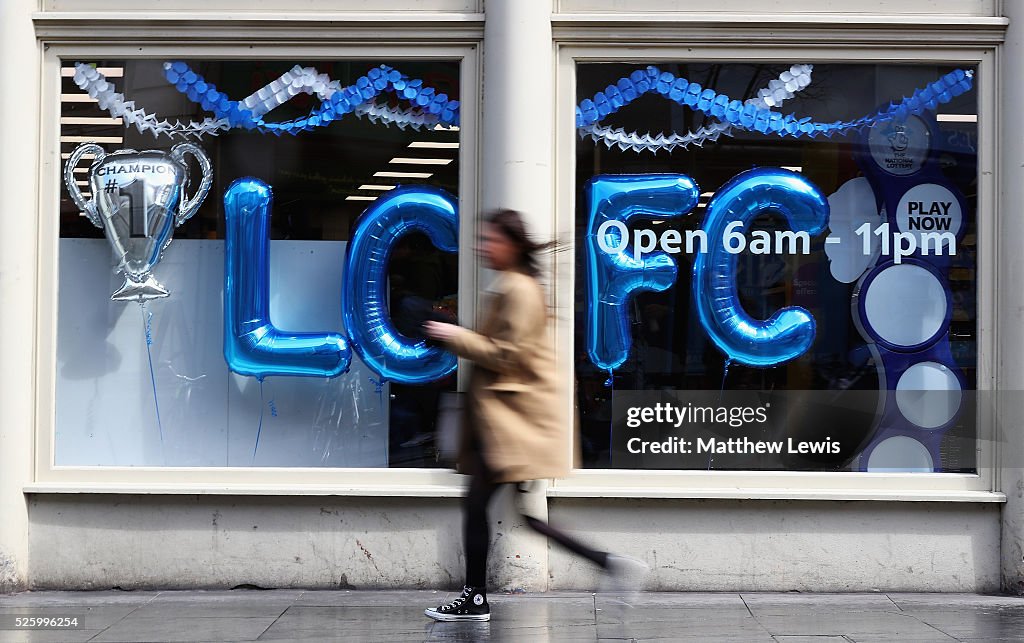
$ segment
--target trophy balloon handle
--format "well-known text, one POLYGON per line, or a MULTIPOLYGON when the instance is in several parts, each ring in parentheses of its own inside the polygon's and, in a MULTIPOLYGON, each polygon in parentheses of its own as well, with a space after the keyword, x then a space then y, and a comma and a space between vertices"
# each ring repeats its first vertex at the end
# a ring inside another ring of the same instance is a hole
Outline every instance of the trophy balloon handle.
POLYGON ((191 154, 199 164, 201 171, 201 182, 195 194, 190 199, 183 195, 181 205, 176 217, 176 226, 179 226, 193 216, 203 202, 212 184, 213 177, 210 160, 202 148, 191 143, 184 142, 176 145, 170 150, 170 156, 187 168, 185 154, 191 154))
POLYGON ((145 281, 135 281, 126 277, 122 286, 110 296, 112 301, 134 301, 143 302, 152 299, 167 297, 169 293, 165 287, 149 275, 145 281))
POLYGON ((90 153, 94 155, 93 165, 100 162, 106 157, 105 149, 94 143, 84 143, 76 148, 71 154, 64 168, 64 183, 75 204, 94 226, 103 229, 103 222, 96 210, 93 199, 86 200, 78 186, 74 173, 76 167, 84 155, 90 153))

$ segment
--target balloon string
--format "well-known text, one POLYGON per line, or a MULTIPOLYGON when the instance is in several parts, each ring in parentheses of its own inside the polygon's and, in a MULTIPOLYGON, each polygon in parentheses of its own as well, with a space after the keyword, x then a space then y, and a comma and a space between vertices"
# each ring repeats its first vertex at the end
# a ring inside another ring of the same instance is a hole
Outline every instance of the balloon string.
POLYGON ((377 380, 371 376, 369 380, 375 387, 375 391, 378 396, 380 406, 383 408, 383 404, 384 400, 383 395, 383 388, 387 381, 386 378, 382 378, 379 380, 377 380))
POLYGON ((727 358, 724 362, 723 376, 722 377, 720 391, 719 401, 721 401, 724 394, 724 390, 729 370, 732 360, 727 358))
POLYGON ((260 389, 260 414, 258 424, 257 433, 255 441, 252 459, 253 465, 255 462, 255 458, 258 447, 264 415, 264 382, 263 378, 258 378, 260 389))
MULTIPOLYGON (((611 448, 614 443, 613 437, 614 431, 614 419, 609 419, 609 450, 610 458, 614 458, 614 449, 611 448)), ((609 368, 608 371, 609 377, 604 383, 605 387, 609 387, 614 398, 614 376, 613 369, 609 368)), ((613 461, 611 465, 615 465, 613 461)))
POLYGON ((156 416, 161 444, 162 446, 164 439, 162 427, 162 421, 159 406, 151 349, 152 341, 153 343, 151 325, 152 313, 147 310, 145 300, 139 300, 140 310, 143 316, 145 337, 147 352, 148 362, 156 416))
MULTIPOLYGON (((730 358, 726 358, 724 362, 723 374, 721 382, 719 401, 721 403, 724 393, 725 384, 732 361, 730 358)), ((709 453, 708 459, 707 470, 712 470, 714 458, 713 453, 709 453)))

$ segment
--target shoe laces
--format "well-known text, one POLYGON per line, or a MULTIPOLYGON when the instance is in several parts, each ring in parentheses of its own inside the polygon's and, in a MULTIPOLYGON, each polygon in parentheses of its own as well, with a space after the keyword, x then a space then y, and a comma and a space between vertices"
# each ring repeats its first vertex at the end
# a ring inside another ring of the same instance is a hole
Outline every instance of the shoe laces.
POLYGON ((473 593, 473 589, 467 586, 464 589, 462 594, 449 603, 440 607, 438 611, 451 611, 460 608, 473 593))

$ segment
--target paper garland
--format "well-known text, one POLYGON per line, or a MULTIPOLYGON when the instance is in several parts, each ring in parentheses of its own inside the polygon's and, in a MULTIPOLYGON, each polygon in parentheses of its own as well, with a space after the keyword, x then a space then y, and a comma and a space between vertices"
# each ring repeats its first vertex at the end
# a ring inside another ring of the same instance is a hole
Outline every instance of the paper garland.
MULTIPOLYGON (((233 124, 227 113, 219 114, 214 118, 187 122, 162 120, 135 105, 135 101, 129 101, 93 66, 76 62, 73 79, 77 86, 97 100, 99 107, 113 116, 123 118, 126 127, 134 125, 138 131, 173 137, 215 135, 243 125, 237 122, 233 124)), ((238 112, 245 110, 257 119, 285 102, 300 91, 315 94, 326 102, 341 90, 338 81, 330 81, 325 74, 316 74, 315 69, 297 67, 238 103, 226 100, 225 106, 230 114, 231 107, 238 106, 238 112), (284 79, 288 79, 288 86, 281 91, 284 79)), ((403 109, 379 105, 370 100, 350 110, 357 117, 365 117, 372 122, 406 128, 420 129, 453 124, 442 122, 444 116, 457 123, 458 101, 447 101, 445 94, 439 94, 440 100, 432 100, 425 112, 417 101, 419 108, 403 109), (442 105, 446 108, 437 113, 430 111, 431 106, 437 109, 442 105)), ((288 133, 294 134, 311 128, 307 119, 306 127, 288 127, 288 124, 265 124, 261 131, 270 131, 275 134, 288 133)), ((190 88, 194 97, 210 106, 211 91, 217 91, 207 83, 205 95, 201 97, 194 81, 186 87, 186 95, 190 88)), ((414 98, 421 100, 423 91, 414 93, 414 98)), ((171 63, 165 63, 165 71, 173 68, 171 63)))
POLYGON ((310 68, 294 68, 241 102, 232 100, 189 68, 183 61, 164 63, 165 78, 191 100, 214 114, 219 119, 226 119, 230 127, 276 134, 294 134, 329 125, 333 121, 364 106, 372 105, 375 98, 385 92, 392 93, 420 108, 424 124, 441 123, 447 125, 458 125, 460 101, 448 99, 447 95, 423 84, 422 80, 409 78, 385 64, 372 69, 353 84, 345 87, 310 68), (300 93, 315 94, 322 103, 305 117, 283 122, 266 122, 262 117, 300 93))
MULTIPOLYGON (((636 152, 645 151, 655 152, 662 150, 672 151, 678 146, 685 148, 692 144, 701 147, 705 141, 716 141, 721 134, 731 135, 733 123, 714 122, 697 130, 681 135, 674 133, 668 135, 660 134, 656 136, 634 132, 625 132, 623 128, 612 129, 595 124, 578 128, 579 136, 584 137, 589 136, 596 142, 603 142, 609 149, 616 146, 621 150, 630 149, 636 152)), ((745 104, 752 104, 765 109, 777 107, 810 84, 813 65, 805 64, 798 64, 785 71, 777 78, 771 80, 767 86, 759 90, 757 97, 747 100, 745 104)), ((609 86, 606 90, 606 95, 617 90, 616 86, 609 86)))
MULTIPOLYGON (((732 135, 732 129, 795 137, 842 134, 932 110, 973 88, 973 72, 957 69, 880 112, 850 121, 814 122, 811 118, 771 111, 810 84, 812 65, 794 65, 759 91, 758 96, 743 102, 651 66, 634 71, 576 106, 576 123, 579 134, 621 149, 655 151, 716 140, 721 134, 732 135), (640 134, 600 125, 601 121, 645 93, 654 93, 720 121, 686 134, 640 134)), ((275 134, 294 134, 323 127, 351 112, 372 122, 414 128, 458 125, 460 102, 383 64, 346 86, 311 68, 294 67, 241 101, 234 101, 180 61, 163 63, 165 77, 177 90, 215 116, 186 123, 158 119, 128 100, 95 68, 77 62, 73 81, 97 101, 100 108, 143 131, 175 137, 211 135, 237 128, 275 134), (322 102, 305 117, 282 122, 268 122, 263 117, 301 93, 317 96, 322 102), (411 109, 394 108, 374 102, 385 91, 411 103, 411 109)))
MULTIPOLYGON (((802 137, 831 136, 860 130, 882 122, 905 119, 910 115, 936 110, 939 104, 946 103, 972 88, 973 72, 958 69, 929 84, 924 88, 915 90, 912 96, 874 114, 861 117, 852 121, 816 122, 809 117, 799 117, 794 114, 783 115, 768 109, 767 97, 774 99, 770 87, 763 107, 755 101, 743 102, 718 93, 653 66, 638 69, 592 97, 581 101, 576 110, 576 128, 585 128, 595 125, 645 93, 655 93, 686 107, 723 121, 739 129, 781 136, 802 137)), ((650 148, 651 142, 637 137, 636 144, 650 148)), ((632 146, 634 141, 623 135, 632 146)), ((663 141, 672 140, 671 135, 663 141)))

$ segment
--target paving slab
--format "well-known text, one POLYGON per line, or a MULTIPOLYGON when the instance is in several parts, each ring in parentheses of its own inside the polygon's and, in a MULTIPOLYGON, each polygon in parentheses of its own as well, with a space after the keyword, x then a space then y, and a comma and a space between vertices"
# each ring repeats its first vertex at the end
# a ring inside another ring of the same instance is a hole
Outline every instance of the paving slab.
MULTIPOLYGON (((78 629, 102 630, 114 624, 142 607, 142 605, 96 605, 54 606, 39 606, 0 607, 0 622, 4 623, 5 627, 10 626, 11 617, 18 616, 28 616, 49 618, 76 617, 78 621, 78 629)), ((6 643, 4 635, 0 632, 0 642, 6 643)))
POLYGON ((431 606, 436 606, 447 600, 449 596, 453 598, 457 593, 444 590, 387 590, 381 591, 347 590, 336 591, 326 590, 311 590, 304 592, 294 600, 294 605, 301 606, 343 606, 376 605, 388 606, 421 605, 425 608, 431 606))
POLYGON ((1004 607, 1013 607, 1024 608, 1024 596, 1012 596, 952 593, 948 594, 938 593, 900 593, 889 596, 894 604, 905 610, 916 609, 933 609, 946 610, 953 606, 959 609, 973 607, 985 608, 1004 607))
POLYGON ((686 637, 708 640, 732 637, 745 637, 753 641, 765 639, 771 641, 771 633, 748 614, 718 613, 711 611, 700 612, 693 610, 686 610, 684 614, 678 612, 675 618, 664 618, 656 620, 649 618, 647 610, 625 613, 627 620, 616 622, 603 615, 599 615, 598 632, 601 638, 668 639, 686 637))
POLYGON ((0 594, 0 607, 43 606, 86 605, 135 605, 147 602, 161 593, 157 591, 129 591, 108 590, 104 591, 28 591, 15 594, 0 594))
POLYGON ((805 635, 799 635, 795 636, 774 636, 776 643, 850 643, 848 638, 841 636, 827 636, 805 635))
POLYGON ((89 641, 97 643, 121 643, 145 641, 172 643, 192 643, 250 641, 255 640, 275 622, 274 617, 258 618, 235 617, 227 618, 185 618, 181 619, 156 617, 148 618, 127 618, 106 629, 89 641))
POLYGON ((498 627, 494 624, 479 624, 474 628, 467 628, 465 623, 437 623, 425 640, 430 643, 473 642, 488 641, 522 643, 592 643, 598 640, 597 628, 593 624, 582 625, 543 627, 533 627, 506 629, 498 627))
POLYGON ((824 609, 840 609, 846 612, 864 610, 898 611, 895 604, 886 594, 866 593, 834 594, 777 593, 741 593, 740 596, 747 607, 755 614, 759 612, 771 613, 777 608, 824 609))
POLYGON ((952 637, 943 637, 944 632, 909 615, 884 612, 843 612, 822 611, 815 613, 798 613, 783 615, 756 616, 757 621, 773 635, 818 635, 845 636, 854 640, 870 640, 879 637, 887 637, 893 641, 928 640, 933 639, 948 640, 952 637))
POLYGON ((987 609, 974 606, 968 609, 961 609, 951 604, 945 611, 915 612, 911 613, 915 618, 957 639, 976 638, 1015 638, 1024 641, 1024 608, 999 608, 987 609))
MULTIPOLYGON (((746 611, 747 607, 740 594, 728 593, 709 592, 705 593, 669 592, 645 592, 636 594, 629 602, 646 607, 670 607, 676 609, 735 609, 746 611)), ((598 593, 594 596, 598 608, 608 605, 622 602, 619 597, 606 595, 598 593)))

